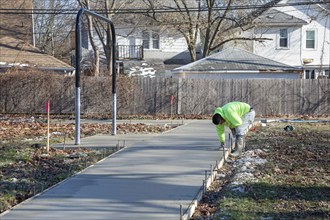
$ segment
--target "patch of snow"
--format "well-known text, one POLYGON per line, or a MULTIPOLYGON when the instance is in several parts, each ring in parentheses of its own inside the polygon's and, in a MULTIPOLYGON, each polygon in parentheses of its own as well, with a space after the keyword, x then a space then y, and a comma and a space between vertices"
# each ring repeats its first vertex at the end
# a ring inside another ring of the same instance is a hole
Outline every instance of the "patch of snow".
POLYGON ((250 166, 263 164, 267 162, 267 160, 266 159, 258 158, 248 157, 246 158, 242 158, 238 160, 237 159, 238 166, 250 166))
POLYGON ((132 77, 133 76, 137 76, 148 77, 152 78, 155 77, 156 70, 154 68, 150 67, 148 67, 148 64, 144 63, 139 66, 131 67, 129 71, 128 76, 132 77))
POLYGON ((9 180, 9 181, 13 183, 19 182, 18 181, 18 179, 14 177, 9 180))
POLYGON ((233 188, 232 191, 241 192, 239 193, 244 193, 245 191, 245 187, 243 186, 238 186, 240 187, 233 188))
POLYGON ((15 66, 24 67, 28 67, 29 65, 28 64, 20 63, 8 63, 9 66, 15 66))
POLYGON ((256 177, 254 176, 255 166, 267 163, 267 160, 259 157, 260 156, 265 154, 265 152, 259 149, 248 151, 247 151, 243 153, 242 158, 238 159, 237 160, 233 162, 233 168, 234 166, 236 168, 236 172, 233 178, 231 183, 229 185, 232 191, 240 192, 241 193, 245 192, 244 189, 244 183, 251 182, 256 182, 258 181, 256 177))
POLYGON ((241 172, 236 174, 235 175, 233 178, 233 183, 232 181, 229 185, 230 187, 243 185, 245 183, 249 181, 250 182, 252 182, 256 180, 253 174, 251 173, 245 172, 241 172))
POLYGON ((225 178, 227 176, 224 174, 216 174, 215 180, 216 179, 225 178))
POLYGON ((51 135, 65 135, 65 133, 63 132, 52 132, 51 135))

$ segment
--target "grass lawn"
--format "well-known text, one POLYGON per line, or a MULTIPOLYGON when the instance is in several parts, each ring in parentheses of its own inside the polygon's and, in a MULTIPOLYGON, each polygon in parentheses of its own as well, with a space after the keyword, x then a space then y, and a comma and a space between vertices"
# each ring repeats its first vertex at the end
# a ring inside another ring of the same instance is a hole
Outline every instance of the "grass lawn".
MULTIPOLYGON (((253 173, 255 180, 244 182, 244 192, 234 191, 228 186, 219 191, 218 212, 214 219, 330 219, 330 123, 290 123, 294 127, 294 131, 286 131, 283 129, 288 123, 269 123, 264 127, 258 127, 250 132, 246 142, 247 150, 253 150, 260 149, 264 152, 261 157, 267 160, 267 163, 257 166, 253 173)), ((231 172, 235 172, 234 167, 231 172)))

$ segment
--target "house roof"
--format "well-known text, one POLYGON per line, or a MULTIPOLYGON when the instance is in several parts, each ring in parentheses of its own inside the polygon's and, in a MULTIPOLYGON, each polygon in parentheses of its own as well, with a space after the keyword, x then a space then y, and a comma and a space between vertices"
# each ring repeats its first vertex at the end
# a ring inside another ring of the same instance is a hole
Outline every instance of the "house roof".
POLYGON ((30 13, 33 7, 33 0, 0 0, 0 7, 1 11, 0 16, 0 38, 5 36, 9 36, 27 41, 32 43, 33 21, 32 13, 30 13), (6 9, 15 9, 12 11, 6 11, 6 9))
POLYGON ((180 72, 223 72, 221 71, 230 72, 238 72, 261 71, 269 72, 290 71, 296 71, 300 70, 300 69, 278 62, 272 60, 249 52, 238 48, 229 48, 222 51, 194 62, 175 69, 172 71, 173 73, 180 72))
POLYGON ((254 21, 255 24, 269 26, 276 25, 295 26, 299 26, 304 25, 309 23, 306 21, 289 14, 282 12, 273 8, 271 8, 256 18, 254 21))
POLYGON ((75 68, 64 62, 54 57, 44 53, 37 48, 26 42, 25 41, 6 36, 1 38, 0 39, 0 68, 16 66, 19 67, 30 67, 49 70, 72 71, 76 69, 75 68))

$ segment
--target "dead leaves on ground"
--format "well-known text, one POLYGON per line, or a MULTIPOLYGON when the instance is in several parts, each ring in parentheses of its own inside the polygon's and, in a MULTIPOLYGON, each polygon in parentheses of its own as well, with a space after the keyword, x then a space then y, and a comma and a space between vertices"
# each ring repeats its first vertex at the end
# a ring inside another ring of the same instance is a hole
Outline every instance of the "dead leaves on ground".
MULTIPOLYGON (((47 121, 43 118, 25 117, 21 116, 19 117, 0 117, 0 191, 0 213, 6 210, 41 191, 66 178, 76 172, 90 165, 112 153, 114 149, 98 150, 84 149, 80 148, 73 150, 68 149, 64 150, 50 148, 49 154, 45 154, 45 140, 47 137, 47 121)), ((171 129, 172 125, 149 125, 142 123, 133 124, 129 123, 117 124, 117 134, 138 133, 159 133, 171 129)), ((99 134, 111 134, 112 130, 112 123, 83 123, 81 126, 81 137, 99 134)), ((75 125, 71 123, 50 123, 50 130, 51 140, 54 141, 55 137, 65 137, 73 139, 75 130, 75 125)))
MULTIPOLYGON (((196 210, 193 220, 202 220, 211 219, 210 216, 219 215, 224 214, 224 219, 230 219, 231 214, 236 215, 229 212, 231 208, 235 211, 244 215, 244 210, 234 209, 241 206, 235 203, 249 199, 255 202, 256 208, 258 208, 260 213, 250 210, 251 216, 247 216, 243 219, 252 219, 267 218, 267 209, 271 210, 268 215, 272 214, 272 218, 279 218, 292 219, 309 217, 315 219, 325 219, 330 218, 330 204, 328 198, 330 198, 330 177, 329 173, 330 167, 330 123, 294 123, 295 130, 286 132, 283 128, 288 124, 284 123, 270 123, 265 127, 257 127, 251 132, 249 132, 246 145, 248 150, 261 149, 266 153, 261 156, 269 162, 256 168, 254 175, 261 182, 256 184, 244 185, 251 190, 243 195, 240 201, 237 194, 234 206, 229 206, 224 210, 219 209, 220 204, 224 202, 226 195, 226 182, 222 182, 222 190, 208 192, 196 210), (216 203, 209 198, 218 196, 218 200, 216 203), (271 207, 267 207, 266 201, 272 201, 271 207), (272 192, 271 196, 267 195, 267 192, 272 192), (215 203, 218 208, 213 210, 215 203)), ((231 179, 231 172, 228 172, 222 179, 231 179)), ((231 164, 225 163, 225 166, 231 164)))
MULTIPOLYGON (((21 139, 28 139, 45 138, 47 135, 47 123, 43 122, 43 123, 33 120, 34 121, 0 120, 0 141, 7 141, 21 139)), ((149 125, 142 123, 133 124, 129 123, 117 124, 117 134, 140 133, 158 133, 163 132, 174 127, 166 124, 164 125, 149 125)), ((81 125, 81 132, 82 136, 89 136, 97 134, 111 134, 112 130, 112 123, 85 123, 81 125)), ((51 135, 57 136, 61 136, 65 135, 68 137, 73 137, 75 130, 75 125, 71 123, 69 124, 59 123, 54 124, 50 124, 50 131, 51 135)))

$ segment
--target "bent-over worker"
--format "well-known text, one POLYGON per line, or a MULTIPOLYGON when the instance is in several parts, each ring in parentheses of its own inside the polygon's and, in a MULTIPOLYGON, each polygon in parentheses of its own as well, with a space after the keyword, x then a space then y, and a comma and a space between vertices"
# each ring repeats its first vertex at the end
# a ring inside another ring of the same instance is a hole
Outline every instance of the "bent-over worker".
POLYGON ((252 107, 248 104, 243 102, 229 102, 223 106, 216 108, 212 120, 213 124, 215 124, 217 133, 220 143, 220 148, 225 147, 225 127, 229 127, 231 130, 234 136, 236 136, 235 147, 234 151, 232 155, 235 156, 240 156, 245 146, 245 137, 248 131, 250 126, 253 124, 255 116, 255 112, 252 107))

